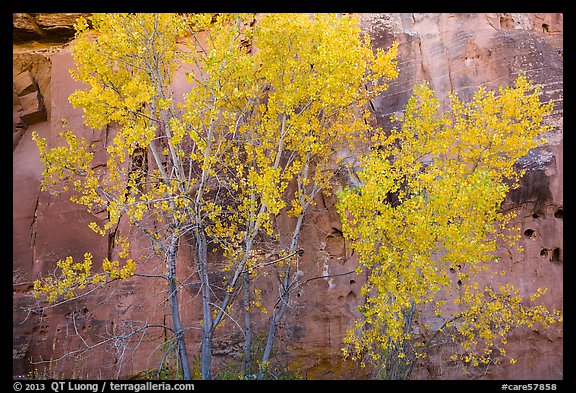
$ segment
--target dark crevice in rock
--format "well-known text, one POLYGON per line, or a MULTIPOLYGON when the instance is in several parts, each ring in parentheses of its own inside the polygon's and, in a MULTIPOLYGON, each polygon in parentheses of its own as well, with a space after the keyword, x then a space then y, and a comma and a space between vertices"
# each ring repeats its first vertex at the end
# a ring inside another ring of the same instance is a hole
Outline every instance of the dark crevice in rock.
POLYGON ((38 210, 39 204, 40 194, 38 194, 35 204, 34 208, 34 212, 32 217, 32 221, 30 224, 30 248, 34 253, 35 247, 35 243, 37 232, 37 224, 38 210))

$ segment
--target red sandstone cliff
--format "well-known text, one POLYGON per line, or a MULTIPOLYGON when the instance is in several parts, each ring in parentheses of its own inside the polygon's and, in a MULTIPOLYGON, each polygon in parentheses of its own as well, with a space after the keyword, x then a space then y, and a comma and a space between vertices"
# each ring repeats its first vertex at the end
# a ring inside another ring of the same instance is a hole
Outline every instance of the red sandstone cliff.
MULTIPOLYGON (((119 378, 157 367, 161 356, 162 330, 153 331, 145 336, 132 335, 128 347, 115 340, 144 323, 162 323, 169 318, 163 285, 137 279, 115 284, 105 291, 38 314, 26 311, 35 301, 31 294, 32 282, 40 275, 52 271, 57 260, 69 255, 78 257, 89 250, 97 261, 115 253, 107 240, 86 227, 94 218, 64 197, 57 198, 40 190, 41 164, 31 134, 32 129, 53 142, 61 130, 60 122, 65 116, 71 126, 92 142, 105 146, 108 130, 91 130, 82 125, 81 112, 73 109, 66 99, 76 87, 68 72, 73 63, 68 46, 73 35, 70 27, 77 14, 14 14, 13 83, 13 375, 22 375, 35 368, 44 369, 52 377, 97 378, 119 378), (76 354, 52 363, 37 363, 57 359, 71 350, 76 354), (109 338, 109 344, 83 351, 109 338)), ((563 299, 563 16, 559 14, 362 14, 360 22, 376 47, 388 47, 394 40, 399 42, 399 77, 385 94, 372 102, 376 118, 384 125, 391 114, 402 110, 415 83, 427 79, 439 98, 445 99, 450 89, 467 98, 480 85, 492 87, 511 84, 522 69, 534 83, 543 86, 543 101, 555 100, 555 110, 549 120, 556 126, 548 135, 546 145, 531 152, 519 165, 527 169, 521 188, 512 192, 507 199, 505 208, 518 210, 517 223, 521 226, 523 253, 502 248, 500 257, 508 275, 523 292, 530 293, 539 287, 547 287, 546 305, 561 309, 563 299)), ((340 349, 345 332, 357 315, 361 278, 347 275, 310 281, 296 293, 279 329, 279 343, 284 349, 279 354, 286 364, 313 379, 362 378, 362 372, 356 365, 342 360, 340 349)), ((310 277, 348 272, 356 266, 343 239, 332 196, 323 196, 307 222, 303 247, 305 251, 300 268, 310 277)), ((519 360, 517 364, 484 369, 473 377, 493 379, 563 379, 562 331, 522 331, 511 337, 508 353, 519 360)), ((463 378, 458 369, 449 365, 441 349, 414 375, 419 378, 463 378)), ((241 353, 241 342, 231 329, 230 334, 215 346, 216 368, 241 353)), ((186 307, 183 319, 198 320, 199 306, 186 307)), ((199 335, 191 329, 189 351, 195 353, 199 350, 199 335)), ((186 303, 193 304, 192 296, 196 289, 191 285, 186 303)), ((191 265, 188 271, 181 271, 182 278, 194 273, 191 265)), ((186 259, 188 250, 182 247, 179 258, 186 259)), ((127 227, 118 229, 129 235, 127 227)))

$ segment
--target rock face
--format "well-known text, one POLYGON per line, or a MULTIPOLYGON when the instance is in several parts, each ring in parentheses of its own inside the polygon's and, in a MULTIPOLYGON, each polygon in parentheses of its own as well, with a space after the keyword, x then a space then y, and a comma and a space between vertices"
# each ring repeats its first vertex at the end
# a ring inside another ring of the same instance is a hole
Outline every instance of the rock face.
MULTIPOLYGON (((145 324, 170 324, 164 285, 139 278, 112 285, 108 289, 37 314, 29 312, 35 301, 31 294, 32 281, 53 271, 56 261, 70 255, 79 258, 89 250, 97 261, 117 252, 113 242, 90 231, 86 224, 97 219, 63 196, 56 198, 48 192, 40 192, 41 164, 30 132, 34 130, 54 144, 61 129, 60 120, 67 117, 69 125, 104 150, 109 130, 90 130, 83 125, 80 112, 72 108, 66 99, 77 86, 67 71, 73 64, 67 42, 74 36, 71 26, 78 14, 14 14, 13 85, 13 375, 24 375, 35 367, 53 378, 120 378, 158 367, 164 355, 164 331, 159 328, 140 333, 145 324)), ((503 208, 517 211, 516 223, 521 227, 523 252, 502 248, 498 253, 507 274, 523 293, 532 293, 539 287, 549 288, 543 303, 552 308, 563 308, 563 14, 361 14, 361 28, 371 36, 373 46, 387 48, 394 41, 399 41, 399 76, 388 91, 371 103, 378 122, 387 128, 390 115, 402 111, 415 84, 426 79, 443 102, 451 90, 468 99, 478 86, 511 85, 520 71, 525 71, 530 81, 543 87, 542 101, 554 100, 555 110, 548 120, 556 127, 546 135, 547 143, 517 162, 526 172, 520 188, 510 193, 503 208)), ((342 338, 359 314, 355 307, 362 303, 360 292, 363 278, 350 273, 357 265, 343 237, 333 195, 322 195, 307 222, 301 238, 304 251, 299 268, 304 272, 303 284, 292 296, 290 306, 278 329, 278 358, 288 367, 311 379, 367 378, 360 366, 341 358, 342 338)), ((511 338, 507 353, 519 363, 488 367, 468 377, 490 379, 563 379, 563 338, 562 329, 544 332, 533 330, 517 331, 511 338)), ((415 374, 415 378, 464 378, 458 368, 450 366, 441 348, 415 374)), ((225 328, 231 333, 215 344, 215 368, 224 368, 228 360, 242 355, 241 336, 233 327, 225 328)), ((197 321, 201 310, 193 301, 198 285, 189 285, 183 320, 197 321)), ((195 355, 200 347, 198 329, 190 329, 188 350, 195 355)), ((261 293, 268 308, 274 308, 275 295, 272 284, 261 293)), ((189 260, 189 249, 181 247, 179 258, 189 260)), ((179 273, 186 278, 194 273, 191 267, 179 273)), ((263 323, 268 316, 254 316, 256 324, 263 323)), ((122 226, 118 230, 129 236, 129 228, 122 226)), ((153 270, 155 261, 145 261, 153 270)))
POLYGON ((76 13, 13 13, 13 38, 14 42, 24 42, 35 41, 47 43, 66 43, 74 37, 74 29, 73 25, 77 18, 84 14, 76 13))

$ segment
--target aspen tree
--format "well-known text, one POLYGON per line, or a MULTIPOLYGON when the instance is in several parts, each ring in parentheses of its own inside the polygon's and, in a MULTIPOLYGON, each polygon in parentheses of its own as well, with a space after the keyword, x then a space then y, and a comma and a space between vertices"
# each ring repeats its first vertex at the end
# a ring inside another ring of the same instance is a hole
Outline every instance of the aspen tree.
POLYGON ((539 99, 541 89, 534 86, 521 74, 512 87, 502 87, 496 92, 480 87, 469 103, 464 103, 454 93, 450 97, 450 107, 446 113, 440 113, 440 103, 426 83, 418 84, 407 104, 400 129, 373 135, 374 149, 362 159, 359 187, 346 189, 339 193, 338 208, 342 218, 344 235, 359 256, 359 272, 365 272, 368 280, 361 290, 367 301, 360 308, 363 315, 348 332, 344 354, 358 360, 371 362, 382 377, 394 379, 408 378, 418 360, 425 357, 434 338, 446 331, 461 348, 452 358, 471 367, 499 360, 505 353, 508 333, 515 327, 540 325, 546 328, 562 320, 559 311, 551 311, 534 301, 544 293, 544 288, 525 300, 511 282, 480 286, 477 279, 479 273, 489 269, 497 272, 495 252, 499 244, 514 245, 520 236, 508 224, 515 214, 500 209, 509 190, 518 186, 523 172, 513 165, 531 149, 543 143, 542 134, 551 128, 543 121, 552 109, 552 103, 542 104, 539 99), (423 321, 423 308, 433 309, 438 323, 426 325, 423 321), (450 301, 456 307, 447 307, 450 301))
MULTIPOLYGON (((62 133, 67 145, 49 149, 46 141, 34 134, 44 166, 43 186, 57 191, 60 183, 72 182, 74 194, 71 200, 87 207, 88 212, 106 211, 109 218, 100 226, 95 221, 89 225, 94 231, 103 235, 114 233, 120 220, 126 220, 130 225, 141 229, 143 235, 149 239, 166 264, 166 271, 163 277, 167 282, 176 344, 184 379, 190 379, 191 375, 181 318, 176 279, 176 255, 180 237, 185 229, 187 213, 191 207, 189 194, 190 180, 184 169, 184 159, 177 140, 179 131, 174 123, 177 113, 170 89, 170 85, 180 53, 177 43, 189 28, 184 19, 172 14, 94 14, 90 19, 93 28, 83 16, 76 21, 76 39, 70 48, 76 64, 71 71, 73 79, 84 82, 86 87, 75 91, 69 98, 73 106, 83 109, 85 125, 96 130, 109 126, 116 131, 106 150, 108 157, 104 171, 96 171, 93 161, 93 148, 83 139, 79 141, 70 128, 62 133), (155 222, 162 222, 161 229, 156 229, 155 222)), ((137 262, 129 258, 119 271, 120 261, 102 260, 102 269, 111 280, 130 278, 137 270, 137 262)), ((40 280, 36 284, 39 293, 49 291, 49 300, 54 300, 55 293, 40 280)), ((101 274, 85 270, 83 275, 90 276, 93 284, 104 281, 101 274)), ((130 243, 126 238, 119 258, 124 259, 130 255, 130 243)), ((69 280, 65 284, 70 295, 83 287, 69 280)))
MULTIPOLYGON (((212 344, 218 325, 231 314, 236 297, 243 288, 245 352, 250 350, 251 333, 250 308, 259 301, 250 297, 260 291, 251 284, 258 267, 253 250, 260 232, 277 238, 275 221, 280 212, 289 208, 298 221, 285 255, 296 249, 302 219, 314 196, 327 184, 328 163, 338 143, 364 139, 369 129, 364 117, 366 102, 387 87, 386 81, 396 76, 395 48, 373 52, 368 38, 361 36, 354 16, 270 14, 256 22, 251 14, 94 14, 89 21, 81 17, 76 24, 76 40, 71 49, 76 63, 71 75, 86 85, 69 96, 71 104, 83 110, 85 124, 92 129, 112 128, 115 133, 106 146, 107 160, 105 168, 94 166, 94 148, 67 127, 62 134, 64 145, 50 148, 46 140, 35 134, 44 168, 43 186, 54 190, 71 188, 73 201, 86 206, 89 212, 105 211, 109 217, 102 223, 88 225, 99 234, 113 236, 121 219, 140 230, 166 266, 163 274, 155 275, 167 281, 174 337, 184 379, 193 377, 185 337, 187 329, 180 316, 177 252, 183 240, 195 244, 194 261, 200 283, 202 308, 201 379, 212 379, 212 344), (186 74, 191 87, 182 98, 174 97, 171 85, 175 70, 182 64, 196 65, 197 71, 186 74), (208 260, 209 249, 215 249, 225 257, 223 269, 208 260), (297 193, 286 200, 289 183, 298 182, 297 193), (224 282, 213 282, 214 273, 223 273, 224 282), (214 289, 224 287, 222 297, 214 289)), ((81 263, 68 258, 58 263, 62 277, 45 277, 34 283, 38 296, 45 294, 50 302, 62 296, 72 297, 88 285, 98 285, 147 273, 138 271, 138 261, 130 257, 129 239, 121 239, 120 260, 102 260, 99 274, 88 252, 81 263)), ((272 333, 282 313, 278 313, 271 324, 272 333)))
MULTIPOLYGON (((282 172, 290 176, 285 179, 293 182, 295 190, 285 197, 285 205, 288 215, 296 219, 291 233, 285 234, 286 246, 281 255, 290 257, 274 266, 280 269, 278 278, 279 305, 271 317, 265 346, 259 364, 258 378, 264 378, 272 351, 277 325, 288 304, 290 292, 296 284, 292 272, 300 253, 299 236, 305 216, 313 205, 314 199, 320 192, 330 192, 331 181, 342 164, 335 156, 341 149, 367 142, 372 128, 366 121, 368 114, 368 101, 378 95, 388 87, 387 82, 397 77, 395 58, 397 46, 393 45, 388 51, 372 49, 369 37, 361 34, 357 19, 354 15, 308 14, 276 14, 262 19, 257 26, 256 55, 263 65, 263 70, 270 93, 266 110, 281 114, 274 117, 281 122, 277 126, 281 131, 275 145, 283 149, 289 166, 284 166, 282 172)), ((282 191, 287 187, 285 182, 282 191)))

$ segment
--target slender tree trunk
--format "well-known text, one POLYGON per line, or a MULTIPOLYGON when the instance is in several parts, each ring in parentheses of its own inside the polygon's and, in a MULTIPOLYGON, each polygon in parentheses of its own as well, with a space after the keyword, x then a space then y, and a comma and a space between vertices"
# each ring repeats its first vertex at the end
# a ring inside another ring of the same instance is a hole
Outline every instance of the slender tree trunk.
POLYGON ((208 273, 207 254, 207 243, 205 235, 199 227, 196 233, 197 252, 202 299, 203 313, 202 347, 201 350, 201 377, 204 381, 212 379, 211 369, 212 357, 212 336, 213 328, 212 311, 210 298, 210 285, 208 273))
POLYGON ((176 336, 177 347, 182 369, 183 380, 191 380, 191 373, 189 363, 188 354, 186 348, 184 332, 182 327, 179 309, 178 290, 176 280, 176 255, 178 247, 178 237, 174 236, 171 243, 167 258, 168 270, 169 297, 173 324, 176 336))
MULTIPOLYGON (((401 367, 401 372, 400 379, 405 380, 409 380, 412 372, 413 366, 417 358, 412 358, 412 356, 408 356, 402 360, 401 367)), ((406 313, 405 318, 405 325, 404 332, 405 334, 409 333, 412 328, 412 324, 415 311, 416 310, 415 305, 416 305, 414 300, 412 300, 409 308, 406 313)), ((405 354, 408 344, 409 344, 407 340, 405 340, 402 345, 403 351, 405 354)))
MULTIPOLYGON (((258 375, 258 379, 263 379, 266 365, 269 361, 274 343, 277 326, 288 304, 291 289, 290 287, 291 269, 292 267, 289 263, 286 267, 284 278, 281 286, 282 288, 280 300, 280 305, 278 311, 273 316, 269 325, 267 341, 261 360, 261 368, 258 375)), ((299 235, 304 217, 304 210, 299 216, 294 230, 289 252, 297 251, 299 235)))
POLYGON ((259 380, 263 379, 272 351, 273 345, 275 340, 276 328, 288 304, 290 292, 288 288, 290 284, 290 274, 291 266, 288 266, 286 270, 283 282, 283 291, 281 297, 280 305, 278 311, 273 316, 269 326, 266 345, 260 363, 261 367, 259 371, 258 378, 259 380))
POLYGON ((250 302, 250 280, 249 273, 246 269, 243 274, 243 291, 244 297, 243 301, 244 315, 245 332, 244 351, 244 375, 248 375, 251 370, 251 356, 252 336, 250 302))

